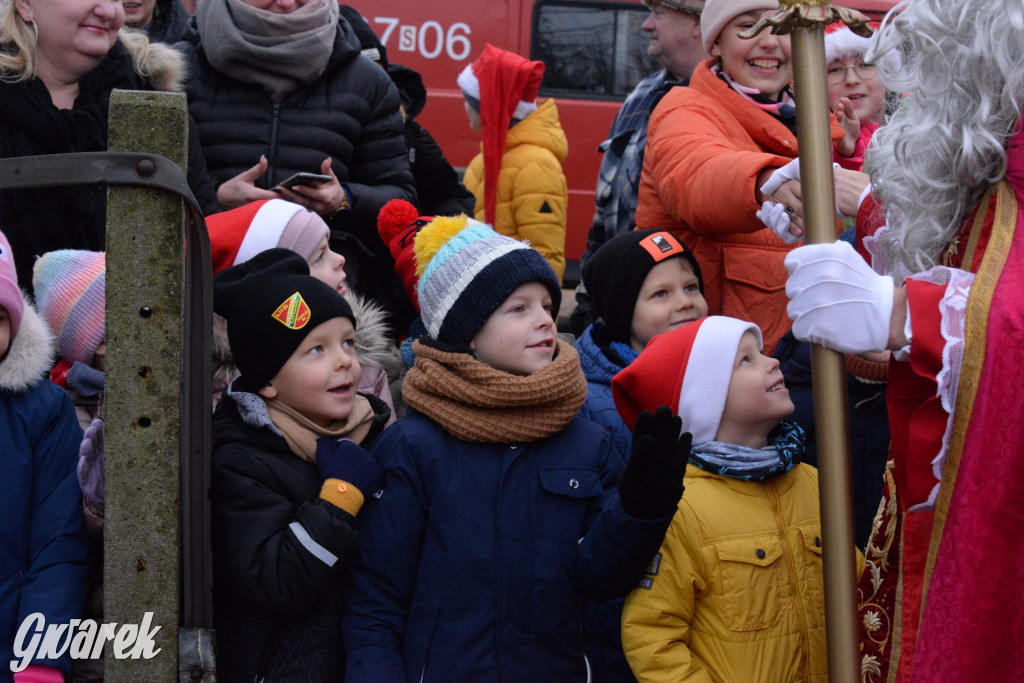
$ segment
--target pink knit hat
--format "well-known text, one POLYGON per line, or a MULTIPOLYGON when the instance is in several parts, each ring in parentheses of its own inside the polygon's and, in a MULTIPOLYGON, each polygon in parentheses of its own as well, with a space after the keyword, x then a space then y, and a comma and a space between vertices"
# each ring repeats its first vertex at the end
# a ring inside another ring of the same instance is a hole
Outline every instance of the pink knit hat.
POLYGON ((57 339, 57 352, 60 357, 71 362, 91 363, 97 349, 105 338, 105 253, 80 250, 58 250, 43 254, 33 265, 33 284, 38 310, 57 339))
POLYGON ((16 270, 9 242, 4 234, 0 231, 0 307, 6 308, 10 323, 10 332, 12 337, 17 333, 23 317, 24 305, 24 300, 18 286, 16 270))
POLYGON ((329 228, 320 216, 297 204, 280 199, 256 201, 235 209, 211 215, 206 218, 211 247, 212 266, 214 274, 230 266, 245 262, 257 254, 275 247, 285 248, 296 252, 308 261, 323 238, 329 236, 329 228))

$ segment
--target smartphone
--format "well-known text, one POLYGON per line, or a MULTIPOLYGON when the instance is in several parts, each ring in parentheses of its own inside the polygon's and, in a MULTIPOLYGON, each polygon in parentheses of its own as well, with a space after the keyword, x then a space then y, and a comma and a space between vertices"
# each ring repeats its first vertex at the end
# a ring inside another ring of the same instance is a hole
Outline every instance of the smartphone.
POLYGON ((282 181, 278 186, 286 188, 291 188, 297 185, 302 185, 316 188, 331 180, 331 176, 320 174, 303 172, 299 172, 282 181))

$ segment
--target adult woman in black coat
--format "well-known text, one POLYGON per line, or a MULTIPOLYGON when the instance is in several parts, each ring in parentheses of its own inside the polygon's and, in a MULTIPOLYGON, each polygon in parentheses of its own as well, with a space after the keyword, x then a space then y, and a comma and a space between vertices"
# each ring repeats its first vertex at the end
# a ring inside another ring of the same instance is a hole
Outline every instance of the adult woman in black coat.
POLYGON ((393 197, 416 201, 402 130, 398 93, 385 73, 360 53, 360 45, 349 22, 339 15, 337 0, 203 0, 179 47, 185 52, 191 74, 187 89, 191 113, 197 122, 208 168, 218 186, 221 209, 229 209, 255 200, 282 197, 318 212, 329 224, 333 248, 346 256, 349 281, 357 292, 378 299, 393 315, 406 294, 394 275, 390 254, 375 231, 378 210, 393 197), (317 186, 301 184, 289 190, 278 185, 299 171, 330 176, 330 181, 317 186))
MULTIPOLYGON (((0 5, 0 158, 107 150, 109 98, 112 88, 131 90, 177 90, 182 72, 182 59, 169 47, 150 43, 144 34, 121 28, 126 18, 120 0, 10 0, 0 5)), ((101 251, 105 249, 106 195, 104 187, 77 186, 73 187, 0 192, 0 229, 9 237, 20 281, 25 287, 32 281, 32 266, 36 257, 50 250, 69 248, 101 251)), ((189 145, 189 184, 205 210, 215 210, 215 199, 202 158, 195 145, 189 145)))

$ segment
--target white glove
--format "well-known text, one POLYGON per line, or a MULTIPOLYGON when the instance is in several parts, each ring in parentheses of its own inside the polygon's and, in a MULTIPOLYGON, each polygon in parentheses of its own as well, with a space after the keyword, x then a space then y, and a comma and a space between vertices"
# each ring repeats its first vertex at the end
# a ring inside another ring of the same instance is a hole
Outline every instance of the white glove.
POLYGON ((793 333, 799 339, 819 344, 844 353, 857 353, 883 350, 887 347, 894 297, 894 283, 891 278, 877 274, 847 242, 837 241, 833 243, 802 246, 788 253, 783 263, 790 274, 785 291, 791 300, 787 307, 788 316, 793 320, 793 333))
POLYGON ((786 209, 784 204, 766 201, 762 206, 755 214, 765 225, 773 230, 781 240, 788 244, 793 244, 802 240, 804 237, 794 235, 790 232, 791 222, 790 216, 786 209))
POLYGON ((782 184, 790 180, 795 180, 800 181, 801 178, 800 173, 799 158, 795 158, 790 162, 774 171, 770 177, 760 189, 765 195, 770 195, 776 192, 782 184))
MULTIPOLYGON (((775 170, 766 182, 761 186, 760 191, 767 196, 773 194, 786 182, 790 180, 801 181, 799 159, 798 157, 785 165, 775 170)), ((847 217, 839 208, 837 203, 835 208, 837 216, 841 218, 847 217)), ((833 163, 833 171, 841 167, 838 163, 833 163)))

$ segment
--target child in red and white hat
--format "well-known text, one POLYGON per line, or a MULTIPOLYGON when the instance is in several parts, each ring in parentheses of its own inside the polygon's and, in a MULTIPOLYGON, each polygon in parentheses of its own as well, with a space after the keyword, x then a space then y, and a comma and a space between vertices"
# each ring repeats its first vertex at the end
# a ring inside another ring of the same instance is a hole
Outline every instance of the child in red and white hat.
POLYGON ((553 98, 538 102, 537 96, 545 68, 543 62, 529 61, 518 55, 488 44, 481 55, 461 72, 457 81, 463 93, 471 128, 482 133, 482 151, 469 164, 462 182, 476 197, 475 218, 492 226, 496 232, 529 243, 546 258, 560 280, 565 268, 564 250, 568 192, 562 164, 568 153, 567 141, 559 122, 558 111, 553 98))
MULTIPOLYGON (((850 170, 862 170, 866 148, 885 114, 887 92, 877 73, 877 64, 866 61, 865 57, 873 43, 873 38, 859 36, 843 23, 839 22, 825 27, 825 45, 828 92, 830 108, 846 133, 843 139, 835 143, 833 161, 850 170)), ((898 57, 891 52, 884 55, 883 60, 891 64, 898 57)), ((876 31, 881 27, 877 22, 870 22, 869 27, 876 31)))
MULTIPOLYGON (((363 370, 357 391, 381 398, 393 412, 388 425, 395 421, 394 406, 384 365, 391 362, 395 355, 386 312, 371 301, 349 291, 346 284, 345 258, 329 247, 329 228, 320 216, 297 204, 280 199, 256 201, 235 209, 211 215, 206 218, 210 239, 213 274, 247 261, 258 254, 273 248, 285 248, 297 252, 308 263, 310 275, 327 284, 347 299, 357 319, 356 350, 363 370)), ((238 374, 227 340, 225 323, 218 315, 214 318, 214 408, 219 400, 223 390, 238 374)))
POLYGON ((708 680, 750 683, 827 677, 817 470, 801 462, 805 437, 799 425, 784 421, 794 410, 776 359, 763 355, 761 332, 755 324, 714 315, 654 337, 635 360, 611 380, 617 408, 628 426, 643 412, 666 406, 681 417, 683 431, 692 433, 692 450, 684 479, 686 489, 659 552, 641 583, 627 598, 622 621, 622 643, 631 667, 639 680, 708 680))

